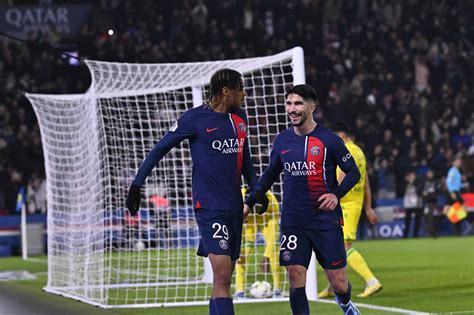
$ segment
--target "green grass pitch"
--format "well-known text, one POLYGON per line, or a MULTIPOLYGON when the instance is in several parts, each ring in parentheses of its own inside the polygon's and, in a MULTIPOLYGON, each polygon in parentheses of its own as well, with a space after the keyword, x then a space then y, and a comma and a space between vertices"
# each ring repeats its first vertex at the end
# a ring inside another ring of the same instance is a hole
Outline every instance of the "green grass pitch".
MULTIPOLYGON (((362 299, 354 296, 363 290, 364 281, 349 269, 349 277, 353 285, 353 302, 385 307, 391 307, 428 313, 453 314, 474 314, 474 237, 463 238, 451 237, 450 238, 428 239, 393 240, 355 242, 354 247, 360 251, 366 259, 375 274, 383 283, 384 289, 373 297, 362 299)), ((7 282, 0 282, 0 286, 13 294, 21 295, 32 302, 36 301, 45 305, 54 305, 54 313, 67 310, 71 314, 207 314, 207 306, 136 309, 123 309, 103 310, 77 301, 46 293, 41 290, 46 281, 47 264, 33 261, 24 261, 18 257, 0 258, 0 271, 11 270, 26 270, 39 274, 38 279, 7 282)), ((236 304, 236 314, 291 314, 288 302, 271 303, 236 304)), ((340 314, 338 307, 334 304, 311 302, 310 305, 312 314, 340 314)), ((382 309, 371 309, 359 307, 363 314, 398 314, 382 309)), ((322 288, 327 284, 322 270, 318 266, 318 287, 322 288)))

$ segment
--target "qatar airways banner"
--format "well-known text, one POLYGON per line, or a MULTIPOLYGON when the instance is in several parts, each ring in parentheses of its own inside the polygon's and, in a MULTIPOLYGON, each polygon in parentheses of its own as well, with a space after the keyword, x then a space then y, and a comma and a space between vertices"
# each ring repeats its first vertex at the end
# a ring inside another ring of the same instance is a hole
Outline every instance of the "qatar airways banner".
POLYGON ((83 24, 87 21, 91 7, 90 5, 53 5, 49 6, 18 6, 0 7, 0 30, 5 33, 22 37, 30 33, 56 34, 66 36, 77 34, 83 24))

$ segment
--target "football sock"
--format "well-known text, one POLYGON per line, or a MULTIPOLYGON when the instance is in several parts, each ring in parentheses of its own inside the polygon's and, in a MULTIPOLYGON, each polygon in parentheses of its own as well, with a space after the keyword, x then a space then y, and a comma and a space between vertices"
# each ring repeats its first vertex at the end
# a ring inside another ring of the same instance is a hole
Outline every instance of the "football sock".
POLYGON ((293 315, 308 315, 310 314, 309 310, 309 306, 306 294, 305 287, 301 287, 303 288, 290 288, 290 303, 293 315))
POLYGON ((231 298, 211 298, 209 304, 209 315, 234 315, 234 309, 233 302, 231 298))
POLYGON ((352 287, 350 283, 348 283, 348 289, 346 292, 341 294, 342 293, 335 292, 335 294, 339 303, 345 305, 349 303, 351 298, 351 289, 352 287))
POLYGON ((347 261, 350 267, 358 274, 368 283, 371 279, 375 278, 374 274, 372 273, 367 264, 365 260, 362 256, 356 249, 352 248, 350 248, 347 252, 347 261))
POLYGON ((236 270, 236 287, 235 291, 238 292, 242 292, 246 289, 244 288, 245 284, 245 266, 246 265, 237 263, 235 266, 236 270))
POLYGON ((270 262, 270 266, 273 279, 273 290, 281 289, 281 276, 279 262, 279 255, 273 255, 271 256, 273 257, 269 258, 270 262))

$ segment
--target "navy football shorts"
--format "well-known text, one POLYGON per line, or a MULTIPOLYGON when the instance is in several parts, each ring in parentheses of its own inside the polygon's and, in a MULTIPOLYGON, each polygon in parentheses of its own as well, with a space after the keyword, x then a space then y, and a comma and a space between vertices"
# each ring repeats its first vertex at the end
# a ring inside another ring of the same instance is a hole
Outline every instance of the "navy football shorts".
POLYGON ((242 209, 238 209, 233 211, 226 211, 199 209, 195 209, 195 216, 198 226, 200 234, 200 241, 197 253, 197 255, 206 257, 210 254, 231 256, 231 260, 237 260, 240 255, 240 251, 242 235, 243 217, 242 209))
POLYGON ((310 261, 313 250, 319 263, 324 269, 339 269, 346 266, 346 253, 344 245, 344 241, 342 227, 339 226, 334 229, 322 230, 304 229, 293 227, 282 227, 280 241, 280 266, 301 265, 308 268, 310 261))

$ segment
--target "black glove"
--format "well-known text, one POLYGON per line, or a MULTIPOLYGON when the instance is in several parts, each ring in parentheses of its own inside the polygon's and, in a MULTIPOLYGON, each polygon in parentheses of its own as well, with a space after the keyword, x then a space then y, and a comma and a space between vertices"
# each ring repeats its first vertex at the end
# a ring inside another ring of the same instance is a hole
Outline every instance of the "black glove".
POLYGON ((255 202, 255 207, 257 211, 258 214, 261 215, 266 212, 267 209, 269 204, 269 201, 265 193, 261 190, 257 190, 254 194, 255 202))
POLYGON ((266 193, 261 190, 255 190, 257 191, 251 193, 244 203, 248 205, 251 209, 254 209, 254 204, 256 207, 257 213, 261 215, 261 214, 265 213, 268 207, 269 203, 269 201, 265 194, 266 193))
POLYGON ((141 200, 141 187, 140 187, 136 185, 132 184, 129 189, 128 195, 126 201, 126 205, 132 216, 135 216, 139 211, 141 200))

